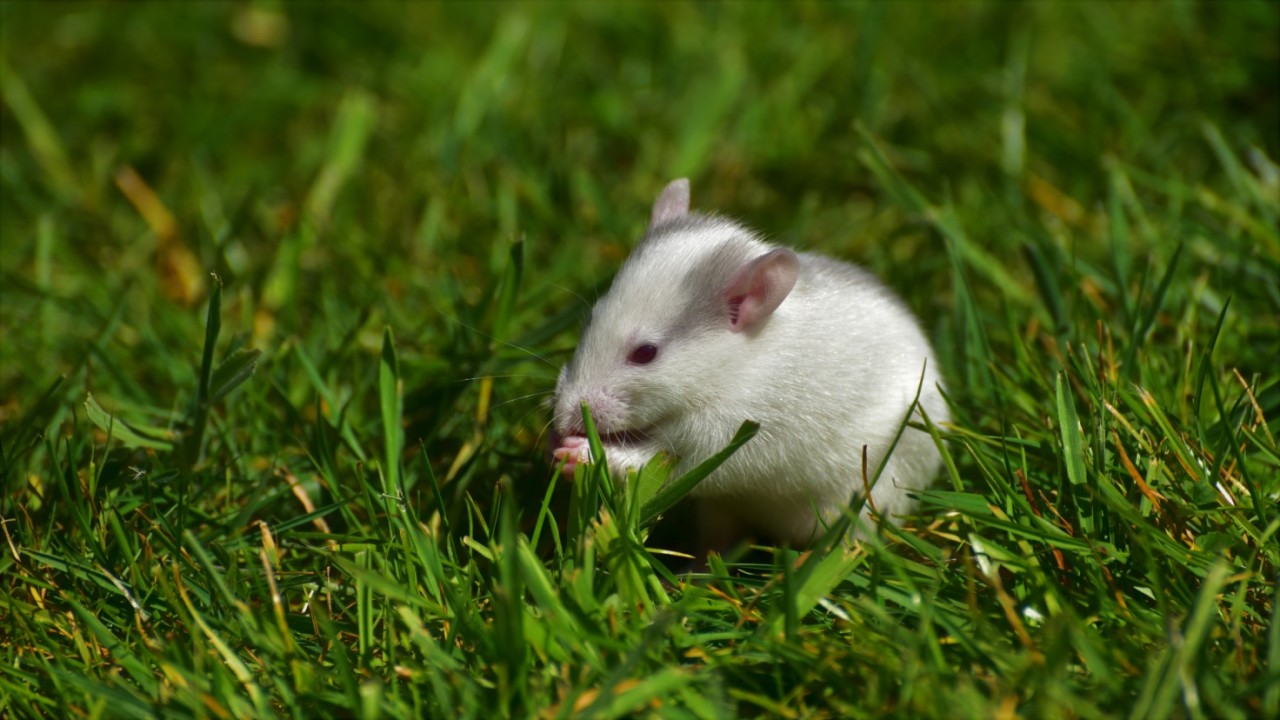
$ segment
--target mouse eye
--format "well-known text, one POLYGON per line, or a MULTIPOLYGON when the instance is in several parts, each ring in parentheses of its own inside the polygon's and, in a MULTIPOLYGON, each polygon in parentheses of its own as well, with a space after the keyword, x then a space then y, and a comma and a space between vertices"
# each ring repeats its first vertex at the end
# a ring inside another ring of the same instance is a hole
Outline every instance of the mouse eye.
POLYGON ((628 357, 628 363, 636 365, 644 365, 650 363, 656 358, 658 351, 657 346, 650 344, 644 344, 635 348, 628 357))

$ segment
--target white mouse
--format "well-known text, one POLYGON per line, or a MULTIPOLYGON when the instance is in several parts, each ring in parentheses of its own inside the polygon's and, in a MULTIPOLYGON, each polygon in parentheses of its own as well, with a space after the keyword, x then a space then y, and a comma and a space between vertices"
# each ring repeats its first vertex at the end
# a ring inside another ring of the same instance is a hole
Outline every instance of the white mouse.
MULTIPOLYGON (((915 318, 903 302, 866 270, 831 258, 768 244, 748 228, 726 217, 689 212, 689 180, 679 178, 665 187, 653 206, 649 228, 593 310, 571 362, 561 372, 556 390, 554 422, 559 444, 552 456, 571 477, 577 464, 591 462, 580 407, 589 406, 611 469, 639 468, 661 450, 678 459, 674 478, 724 448, 745 419, 758 422, 760 432, 694 490, 702 550, 724 550, 751 532, 761 531, 776 541, 801 548, 810 543, 865 489, 864 478, 871 479, 916 398, 934 424, 949 419, 936 360, 915 318)), ((863 522, 874 514, 894 521, 915 506, 910 492, 929 486, 941 465, 940 453, 928 433, 907 426, 871 493, 863 522)))

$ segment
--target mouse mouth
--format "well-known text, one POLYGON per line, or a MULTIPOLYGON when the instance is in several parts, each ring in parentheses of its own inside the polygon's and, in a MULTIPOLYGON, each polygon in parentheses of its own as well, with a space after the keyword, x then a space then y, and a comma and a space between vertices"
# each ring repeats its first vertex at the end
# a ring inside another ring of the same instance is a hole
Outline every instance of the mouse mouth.
POLYGON ((651 440, 649 429, 628 429, 606 433, 599 433, 600 442, 607 447, 612 446, 631 447, 649 444, 651 440))
MULTIPOLYGON (((622 447, 626 448, 647 445, 653 443, 653 427, 648 428, 626 429, 604 432, 597 428, 598 436, 601 444, 607 447, 622 447)), ((558 443, 560 437, 577 437, 586 438, 586 429, 580 426, 576 426, 563 431, 557 431, 554 441, 558 443)))

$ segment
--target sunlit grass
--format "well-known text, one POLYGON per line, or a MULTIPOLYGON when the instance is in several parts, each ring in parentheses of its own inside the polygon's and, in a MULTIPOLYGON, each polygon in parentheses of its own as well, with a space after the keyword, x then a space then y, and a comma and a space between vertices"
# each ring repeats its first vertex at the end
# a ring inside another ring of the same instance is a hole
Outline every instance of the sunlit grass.
POLYGON ((1280 712, 1280 448, 1280 263, 1276 6, 1241 1, 1224 8, 1185 4, 563 6, 311 5, 0 5, 0 521, 0 714, 20 717, 527 716, 1276 717, 1280 712), (944 363, 954 423, 931 427, 947 465, 916 521, 880 542, 847 548, 837 528, 812 554, 769 549, 711 561, 709 576, 690 584, 651 533, 657 487, 589 473, 576 485, 556 482, 545 458, 546 400, 582 317, 645 223, 649 201, 670 177, 692 176, 695 206, 738 216, 780 241, 861 262, 899 290, 923 321, 944 363))

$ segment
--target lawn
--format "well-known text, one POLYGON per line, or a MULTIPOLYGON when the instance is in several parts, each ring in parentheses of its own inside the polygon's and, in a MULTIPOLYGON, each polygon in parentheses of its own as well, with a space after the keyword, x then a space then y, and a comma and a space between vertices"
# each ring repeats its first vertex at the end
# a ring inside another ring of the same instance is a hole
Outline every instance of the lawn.
POLYGON ((496 4, 0 3, 0 717, 796 717, 1277 718, 1280 709, 1280 43, 1280 6, 1268 1, 1222 3, 496 4), (654 194, 678 176, 692 178, 694 207, 737 216, 779 242, 859 262, 884 279, 918 314, 942 361, 954 421, 931 427, 947 467, 905 528, 856 546, 834 531, 812 553, 759 547, 712 560, 705 576, 674 576, 668 547, 682 523, 641 502, 654 487, 594 473, 562 483, 546 461, 547 401, 587 310, 644 228, 654 194))

